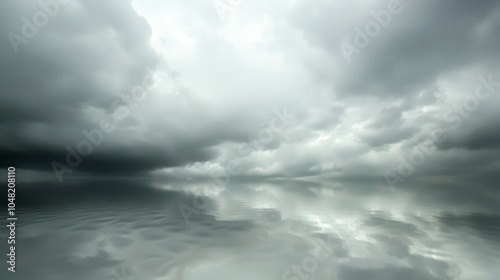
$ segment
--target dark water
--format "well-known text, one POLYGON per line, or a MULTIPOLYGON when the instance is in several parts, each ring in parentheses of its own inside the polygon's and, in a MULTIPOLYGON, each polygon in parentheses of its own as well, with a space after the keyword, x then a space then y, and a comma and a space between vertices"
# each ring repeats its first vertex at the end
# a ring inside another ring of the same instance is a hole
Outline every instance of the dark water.
MULTIPOLYGON (((185 279, 231 279, 248 280, 281 279, 343 279, 347 280, 370 279, 497 279, 500 274, 500 219, 496 197, 485 199, 462 194, 459 189, 450 193, 435 188, 403 189, 392 191, 383 188, 360 186, 345 187, 307 182, 282 182, 273 184, 243 183, 220 187, 208 182, 188 183, 102 183, 89 182, 84 184, 49 185, 27 184, 18 187, 17 272, 6 274, 6 268, 0 271, 1 279, 77 280, 82 279, 142 280, 185 279)), ((2 231, 2 254, 4 259, 6 231, 2 231)))

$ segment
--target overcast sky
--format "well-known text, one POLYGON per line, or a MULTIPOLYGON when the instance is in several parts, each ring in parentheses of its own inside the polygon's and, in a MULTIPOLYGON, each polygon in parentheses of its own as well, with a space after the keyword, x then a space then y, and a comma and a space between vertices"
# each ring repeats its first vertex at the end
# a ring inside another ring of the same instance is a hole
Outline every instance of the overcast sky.
POLYGON ((272 1, 248 0, 221 2, 187 0, 99 1, 62 0, 43 7, 36 1, 7 1, 0 13, 0 28, 3 38, 0 49, 0 141, 1 167, 14 166, 32 178, 62 181, 75 176, 141 177, 175 179, 215 178, 224 183, 234 180, 280 179, 325 180, 340 182, 375 182, 400 187, 408 182, 461 183, 473 182, 492 189, 500 178, 500 110, 500 58, 498 49, 500 41, 500 1, 324 1, 318 0, 272 1))

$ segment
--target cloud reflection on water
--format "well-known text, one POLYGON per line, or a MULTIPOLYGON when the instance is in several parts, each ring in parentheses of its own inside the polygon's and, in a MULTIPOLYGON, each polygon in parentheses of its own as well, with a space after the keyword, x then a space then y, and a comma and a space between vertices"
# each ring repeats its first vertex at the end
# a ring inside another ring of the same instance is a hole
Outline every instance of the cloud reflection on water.
POLYGON ((157 183, 148 188, 145 184, 88 182, 82 185, 68 185, 56 188, 27 185, 19 203, 26 207, 19 215, 22 220, 18 232, 20 266, 15 279, 128 279, 224 279, 487 279, 493 279, 500 272, 495 264, 500 260, 499 223, 500 217, 479 209, 461 208, 452 202, 433 208, 424 208, 406 192, 381 192, 377 194, 361 195, 346 189, 332 190, 325 186, 303 183, 280 185, 239 184, 216 192, 203 183, 178 188, 172 185, 157 183), (190 203, 196 195, 204 195, 210 202, 210 206, 196 215, 192 215, 188 226, 177 206, 181 203, 190 203), (331 253, 318 259, 319 241, 329 243, 331 253), (400 201, 411 204, 404 208, 400 201))

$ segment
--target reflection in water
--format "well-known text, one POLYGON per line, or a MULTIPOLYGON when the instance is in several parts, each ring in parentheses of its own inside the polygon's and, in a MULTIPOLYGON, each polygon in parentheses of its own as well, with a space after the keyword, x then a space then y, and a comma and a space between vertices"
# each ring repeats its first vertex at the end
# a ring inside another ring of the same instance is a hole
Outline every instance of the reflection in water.
POLYGON ((110 279, 117 280, 190 279, 303 279, 495 279, 500 273, 500 216, 483 209, 469 205, 463 207, 451 200, 438 206, 428 200, 418 201, 419 196, 408 191, 371 193, 310 183, 273 185, 243 184, 222 188, 203 183, 188 185, 151 184, 155 187, 124 183, 102 184, 89 183, 84 186, 27 186, 18 204, 23 206, 19 213, 18 244, 19 268, 15 279, 110 279))

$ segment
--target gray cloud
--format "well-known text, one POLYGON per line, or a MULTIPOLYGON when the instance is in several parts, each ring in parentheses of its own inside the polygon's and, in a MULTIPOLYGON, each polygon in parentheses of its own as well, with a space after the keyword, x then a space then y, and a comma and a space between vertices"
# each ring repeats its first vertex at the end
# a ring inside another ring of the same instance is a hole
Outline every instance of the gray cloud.
POLYGON ((475 93, 479 76, 500 80, 497 69, 498 57, 495 47, 500 16, 497 2, 485 1, 473 5, 465 1, 415 2, 401 1, 402 13, 392 15, 390 24, 347 64, 340 43, 354 39, 356 26, 362 28, 373 17, 369 12, 387 9, 387 3, 369 4, 360 1, 352 3, 305 1, 294 4, 283 2, 263 5, 244 3, 234 10, 232 19, 221 21, 212 5, 200 2, 144 3, 116 2, 105 3, 72 1, 60 5, 60 10, 28 43, 19 45, 17 54, 7 36, 11 32, 22 35, 23 17, 30 19, 40 8, 35 2, 25 5, 10 3, 3 13, 1 31, 5 35, 0 52, 1 57, 0 136, 1 167, 15 165, 21 169, 52 172, 54 162, 67 165, 68 148, 78 152, 78 145, 89 139, 81 132, 98 130, 102 121, 126 109, 126 116, 116 121, 112 132, 103 134, 103 138, 71 173, 67 172, 63 176, 141 176, 147 174, 165 178, 207 178, 214 174, 228 175, 228 166, 238 167, 238 172, 230 175, 231 180, 268 179, 276 178, 363 182, 383 177, 386 171, 397 169, 401 158, 408 158, 418 143, 429 138, 437 127, 446 133, 447 141, 431 144, 434 150, 414 172, 415 180, 460 174, 476 178, 477 174, 488 174, 484 183, 493 184, 499 139, 497 122, 499 98, 494 92, 465 118, 456 109, 475 93), (154 75, 155 86, 142 101, 127 105, 126 96, 148 76, 154 75), (274 111, 284 109, 294 117, 283 129, 266 136, 274 111))

